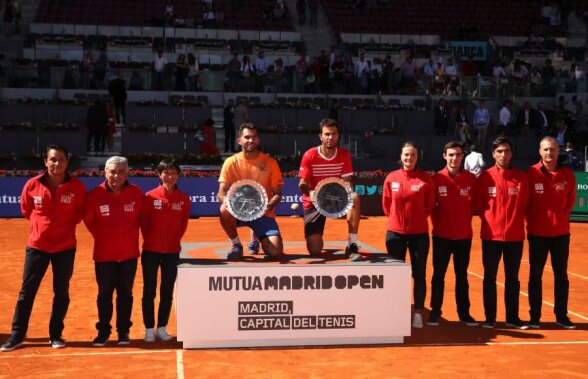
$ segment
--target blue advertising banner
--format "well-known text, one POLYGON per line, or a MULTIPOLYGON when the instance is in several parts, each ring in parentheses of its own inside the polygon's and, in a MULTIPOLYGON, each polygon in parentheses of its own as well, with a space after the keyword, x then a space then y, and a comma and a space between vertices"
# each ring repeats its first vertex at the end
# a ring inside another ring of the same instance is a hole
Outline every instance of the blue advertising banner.
POLYGON ((455 57, 462 61, 469 60, 471 56, 474 61, 486 61, 488 54, 488 43, 484 41, 450 41, 449 44, 453 52, 455 57))
MULTIPOLYGON (((219 204, 216 199, 216 195, 218 188, 218 178, 214 177, 207 178, 181 178, 178 183, 178 187, 189 195, 192 203, 191 210, 191 216, 213 216, 218 215, 219 208, 219 204)), ((24 184, 31 178, 20 177, 0 178, 0 217, 4 218, 21 217, 20 208, 20 197, 24 184)), ((291 208, 292 203, 299 203, 298 215, 302 215, 302 204, 301 195, 298 188, 298 178, 284 178, 285 184, 283 190, 283 195, 281 203, 276 210, 278 215, 292 215, 294 211, 291 208)), ((128 181, 141 187, 144 192, 154 188, 159 184, 159 179, 155 177, 131 177, 128 181)), ((80 179, 86 186, 89 191, 104 180, 104 178, 98 177, 81 177, 80 179)))

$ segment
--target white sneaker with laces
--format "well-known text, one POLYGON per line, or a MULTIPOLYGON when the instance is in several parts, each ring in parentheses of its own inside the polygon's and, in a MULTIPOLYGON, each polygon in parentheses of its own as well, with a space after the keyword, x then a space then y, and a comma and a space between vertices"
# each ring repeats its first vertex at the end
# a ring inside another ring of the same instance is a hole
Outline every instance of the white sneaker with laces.
POLYGON ((413 318, 412 327, 415 328, 423 328, 423 322, 421 313, 414 313, 413 318))
POLYGON ((166 329, 165 325, 164 327, 158 327, 156 330, 156 337, 162 341, 169 341, 173 339, 173 337, 168 334, 166 330, 166 329))
POLYGON ((144 341, 147 342, 154 342, 155 340, 155 330, 152 328, 148 328, 146 329, 145 330, 145 334, 144 341))

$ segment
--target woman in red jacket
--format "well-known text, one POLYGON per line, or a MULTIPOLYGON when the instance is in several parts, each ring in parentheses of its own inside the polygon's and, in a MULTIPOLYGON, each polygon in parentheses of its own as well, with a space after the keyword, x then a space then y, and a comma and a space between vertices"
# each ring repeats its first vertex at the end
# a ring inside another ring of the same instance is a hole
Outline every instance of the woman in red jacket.
POLYGON ((84 222, 94 238, 93 256, 95 263, 95 273, 99 291, 97 301, 99 321, 96 325, 98 335, 93 342, 93 346, 103 346, 108 342, 111 331, 110 323, 113 311, 112 297, 115 289, 117 293, 116 306, 117 319, 116 324, 119 345, 126 345, 130 343, 129 336, 133 299, 132 289, 134 282, 139 254, 139 225, 140 215, 143 199, 143 193, 138 186, 128 183, 128 162, 125 157, 113 156, 106 161, 105 168, 105 181, 88 193, 84 222))
POLYGON ((190 212, 190 201, 189 196, 177 188, 177 182, 181 172, 179 165, 175 160, 163 159, 157 167, 161 183, 158 187, 146 193, 141 214, 141 228, 144 241, 141 259, 144 285, 142 303, 143 319, 146 330, 144 338, 146 342, 154 342, 156 337, 164 342, 173 339, 167 332, 166 327, 168 322, 172 304, 174 285, 177 274, 177 266, 181 249, 180 240, 186 231, 190 212), (160 302, 158 312, 157 328, 155 331, 154 305, 157 283, 157 271, 161 268, 160 302), (165 233, 160 232, 165 229, 165 233))
POLYGON ((416 167, 420 148, 413 142, 408 141, 402 145, 400 160, 401 169, 391 172, 385 179, 382 203, 384 213, 388 218, 386 240, 386 246, 388 255, 395 259, 405 261, 407 247, 410 254, 414 287, 413 291, 415 312, 413 318, 413 327, 422 328, 423 324, 421 312, 424 308, 424 304, 426 293, 426 265, 429 247, 428 218, 435 205, 434 185, 431 176, 416 167))

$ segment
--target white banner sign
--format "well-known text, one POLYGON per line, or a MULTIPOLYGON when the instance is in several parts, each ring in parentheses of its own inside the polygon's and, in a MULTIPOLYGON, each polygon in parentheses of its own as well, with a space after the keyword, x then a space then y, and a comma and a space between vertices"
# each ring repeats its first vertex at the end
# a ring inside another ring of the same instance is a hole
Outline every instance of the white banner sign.
POLYGON ((358 263, 360 264, 296 265, 263 264, 205 265, 186 264, 179 266, 177 284, 177 308, 178 340, 183 342, 185 348, 354 344, 387 343, 403 342, 403 336, 410 336, 411 314, 410 289, 411 274, 409 265, 402 263, 358 263))

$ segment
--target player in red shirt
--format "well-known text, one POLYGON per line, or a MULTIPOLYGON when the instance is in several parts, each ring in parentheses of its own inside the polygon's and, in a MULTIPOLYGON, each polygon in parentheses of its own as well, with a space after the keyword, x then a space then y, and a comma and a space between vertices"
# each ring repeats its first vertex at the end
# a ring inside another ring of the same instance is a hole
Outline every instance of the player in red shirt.
POLYGON ((478 213, 482 221, 481 232, 484 273, 483 286, 483 295, 486 320, 482 326, 486 328, 494 328, 496 320, 497 295, 496 284, 496 276, 501 258, 504 257, 505 286, 506 325, 518 329, 528 329, 527 325, 522 322, 519 317, 519 293, 520 289, 519 274, 524 238, 524 220, 529 198, 529 188, 526 173, 511 166, 512 148, 511 141, 504 137, 499 137, 492 142, 492 154, 495 161, 495 165, 481 174, 478 180, 476 200, 478 213))
POLYGON ((98 330, 98 335, 93 342, 93 346, 103 346, 108 342, 111 331, 111 322, 113 308, 112 299, 115 288, 117 293, 116 306, 117 315, 116 324, 119 345, 126 345, 130 343, 129 332, 132 325, 131 318, 133 299, 132 290, 136 272, 138 258, 140 254, 138 245, 140 213, 143 201, 143 195, 141 190, 138 186, 128 183, 128 162, 125 157, 113 156, 106 161, 105 168, 105 182, 93 189, 88 195, 84 222, 94 238, 94 244, 93 255, 95 263, 95 273, 99 291, 97 302, 99 322, 95 325, 98 330))
POLYGON ((475 175, 462 169, 462 163, 464 156, 463 147, 461 143, 452 140, 445 145, 443 155, 447 166, 433 176, 436 199, 436 204, 431 217, 433 225, 433 265, 434 269, 431 286, 431 298, 430 302, 431 310, 427 324, 435 326, 439 324, 444 294, 445 276, 452 254, 456 280, 455 287, 455 297, 457 305, 459 320, 469 326, 476 326, 480 324, 469 314, 470 304, 469 297, 468 270, 473 231, 471 223, 473 214, 476 179, 475 175))
POLYGON ((14 314, 11 333, 7 341, 0 347, 0 351, 11 351, 21 346, 26 335, 35 298, 39 287, 50 263, 53 273, 53 287, 54 295, 51 316, 49 324, 49 342, 53 348, 62 348, 66 346, 62 336, 64 321, 69 305, 69 283, 73 272, 76 247, 75 227, 82 219, 84 209, 85 187, 77 178, 71 176, 67 173, 68 161, 68 153, 65 147, 57 145, 51 145, 47 147, 44 163, 47 170, 42 174, 27 181, 21 194, 21 211, 24 217, 30 221, 30 229, 25 258, 22 284, 14 314))
POLYGON ((576 182, 574 173, 567 167, 558 165, 559 150, 557 141, 552 137, 544 137, 540 143, 539 153, 541 157, 540 162, 531 167, 527 172, 530 189, 530 202, 527 212, 527 230, 528 234, 530 273, 528 286, 529 290, 530 318, 529 327, 534 328, 540 328, 540 324, 542 301, 542 276, 548 254, 551 254, 551 261, 554 277, 554 310, 557 325, 569 329, 575 329, 575 324, 569 319, 567 307, 569 290, 569 283, 567 271, 570 237, 570 214, 574 206, 576 198, 576 182))
POLYGON ((181 249, 180 241, 187 228, 190 212, 190 200, 187 194, 177 188, 177 182, 182 170, 175 160, 163 159, 157 167, 161 183, 158 187, 146 193, 141 214, 141 228, 144 241, 141 262, 143 277, 143 294, 142 303, 143 319, 146 330, 144 338, 146 342, 154 342, 156 337, 163 341, 168 341, 172 339, 166 329, 172 305, 174 285, 177 274, 177 266, 181 249), (158 268, 161 269, 160 302, 158 312, 157 330, 154 330, 155 323, 154 316, 154 302, 156 294, 158 268))
MULTIPOLYGON (((314 256, 320 255, 324 245, 323 235, 326 217, 319 213, 312 202, 311 195, 317 184, 323 179, 332 177, 341 178, 352 185, 353 173, 350 155, 348 151, 338 146, 340 136, 337 121, 330 119, 323 119, 320 123, 320 135, 321 145, 307 150, 303 155, 299 172, 300 181, 299 187, 303 195, 304 221, 306 242, 309 253, 314 256)), ((353 206, 346 215, 349 235, 348 245, 344 253, 354 262, 362 259, 357 247, 357 237, 360 219, 360 197, 353 191, 353 206)))
POLYGON ((414 142, 408 141, 402 145, 400 159, 401 169, 392 172, 385 178, 382 204, 384 213, 388 218, 386 238, 386 246, 388 255, 397 260, 405 261, 407 247, 410 253, 412 272, 414 283, 413 292, 415 312, 413 316, 413 328, 423 328, 422 312, 426 295, 426 264, 429 250, 428 219, 435 205, 435 198, 433 181, 430 175, 417 168, 417 162, 420 149, 414 142))

